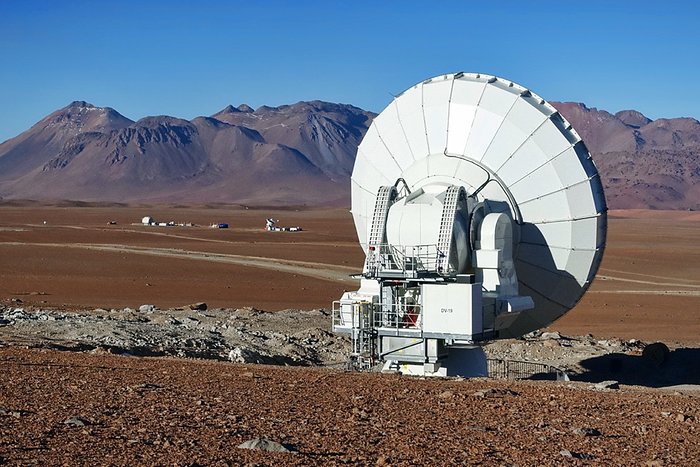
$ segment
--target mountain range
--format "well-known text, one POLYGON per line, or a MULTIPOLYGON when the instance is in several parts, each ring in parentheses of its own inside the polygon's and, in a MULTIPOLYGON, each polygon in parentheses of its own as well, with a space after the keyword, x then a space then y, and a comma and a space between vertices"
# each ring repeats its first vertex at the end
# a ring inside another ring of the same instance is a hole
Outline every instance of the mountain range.
MULTIPOLYGON (((154 116, 132 121, 110 107, 97 107, 82 101, 77 101, 52 113, 18 136, 0 144, 0 199, 71 200, 86 201, 224 203, 265 206, 349 206, 349 181, 357 148, 375 114, 350 105, 315 101, 272 107, 228 106, 210 117, 197 117, 190 121, 167 116, 154 116)), ((613 114, 577 103, 552 103, 583 137, 599 168, 610 208, 700 209, 700 123, 693 118, 651 119, 632 109, 613 114)))
POLYGON ((612 114, 606 111, 588 107, 580 103, 552 103, 580 134, 590 151, 601 175, 609 207, 619 209, 636 208, 700 210, 700 122, 692 118, 663 118, 652 120, 635 110, 625 110, 612 114))
POLYGON ((351 106, 316 101, 272 108, 263 106, 254 111, 249 106, 228 107, 210 117, 198 117, 190 121, 166 116, 147 117, 133 122, 109 107, 101 108, 79 100, 43 118, 24 133, 0 144, 0 198, 64 199, 88 201, 161 202, 215 202, 266 205, 341 205, 349 203, 349 180, 357 147, 375 114, 351 106))

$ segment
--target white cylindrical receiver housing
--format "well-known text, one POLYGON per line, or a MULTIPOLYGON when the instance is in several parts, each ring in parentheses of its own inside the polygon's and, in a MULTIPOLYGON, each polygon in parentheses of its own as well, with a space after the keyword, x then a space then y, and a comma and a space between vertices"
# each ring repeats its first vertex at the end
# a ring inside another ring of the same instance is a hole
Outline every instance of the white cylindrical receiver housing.
MULTIPOLYGON (((414 198, 408 197, 398 201, 390 207, 387 219, 386 227, 387 243, 400 251, 407 251, 412 247, 437 245, 443 209, 443 204, 438 197, 431 193, 425 192, 414 198)), ((449 263, 459 274, 465 272, 469 264, 468 229, 467 220, 458 212, 453 227, 453 234, 454 244, 452 245, 449 263)))

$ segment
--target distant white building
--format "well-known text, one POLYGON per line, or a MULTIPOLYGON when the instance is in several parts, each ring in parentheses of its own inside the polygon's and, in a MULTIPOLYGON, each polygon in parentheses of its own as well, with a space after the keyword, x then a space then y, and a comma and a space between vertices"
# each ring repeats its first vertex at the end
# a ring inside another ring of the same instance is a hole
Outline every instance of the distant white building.
POLYGON ((149 216, 146 216, 142 218, 142 224, 147 225, 151 225, 156 223, 154 219, 153 218, 149 216))

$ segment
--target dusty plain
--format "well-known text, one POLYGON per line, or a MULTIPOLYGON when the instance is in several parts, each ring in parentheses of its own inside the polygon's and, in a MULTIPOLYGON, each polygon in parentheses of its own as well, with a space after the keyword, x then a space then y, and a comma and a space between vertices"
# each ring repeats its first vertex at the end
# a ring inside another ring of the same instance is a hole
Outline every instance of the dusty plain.
MULTIPOLYGON (((335 370, 290 368, 171 358, 143 358, 30 349, 0 343, 0 464, 141 465, 282 465, 375 464, 570 465, 697 465, 700 454, 700 399, 695 391, 680 388, 665 390, 626 386, 614 391, 594 391, 588 383, 423 380, 392 375, 347 373, 335 370), (235 449, 240 442, 263 436, 293 447, 298 454, 278 454, 235 449), (72 417, 82 417, 85 426, 64 423, 72 417)), ((0 205, 0 299, 4 305, 80 310, 133 307, 148 303, 164 308, 204 301, 211 307, 253 307, 268 310, 328 308, 331 301, 356 285, 347 275, 359 271, 363 260, 349 212, 341 210, 267 210, 220 206, 172 207, 41 205, 24 203, 0 205), (280 225, 302 225, 303 233, 263 232, 265 217, 280 219, 280 225), (193 222, 195 227, 153 227, 137 225, 146 214, 162 221, 193 222), (212 222, 229 222, 230 229, 209 229, 212 222)), ((695 350, 700 344, 700 216, 692 212, 611 211, 607 248, 599 276, 578 306, 551 327, 563 334, 658 341, 695 350)))
MULTIPOLYGON (((147 302, 166 309, 204 300, 211 307, 254 307, 265 310, 326 308, 345 291, 358 285, 349 275, 360 271, 364 257, 358 243, 351 215, 345 210, 274 210, 216 206, 184 207, 73 206, 0 205, 0 300, 19 299, 31 305, 65 308, 135 308, 147 302), (142 217, 149 215, 160 221, 193 222, 195 227, 160 227, 139 225, 142 217), (264 232, 265 217, 279 219, 282 226, 302 226, 303 232, 264 232), (216 221, 230 223, 230 229, 213 229, 208 226, 216 221)), ((700 213, 681 211, 611 211, 607 247, 598 277, 579 305, 552 326, 567 334, 692 343, 700 343, 700 213)))

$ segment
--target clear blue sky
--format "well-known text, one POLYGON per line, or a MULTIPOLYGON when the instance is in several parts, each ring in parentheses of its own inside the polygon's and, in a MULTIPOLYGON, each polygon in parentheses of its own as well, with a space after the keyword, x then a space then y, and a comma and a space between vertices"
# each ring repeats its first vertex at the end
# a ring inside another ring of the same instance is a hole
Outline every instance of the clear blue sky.
POLYGON ((494 74, 518 82, 549 100, 581 101, 613 112, 634 107, 652 118, 684 116, 700 117, 700 1, 680 1, 518 1, 309 1, 68 1, 0 0, 0 142, 16 135, 46 115, 74 100, 85 100, 99 106, 110 106, 131 119, 163 114, 186 118, 215 113, 228 104, 277 105, 315 99, 347 103, 378 112, 390 102, 391 96, 430 76, 461 70, 494 74))

